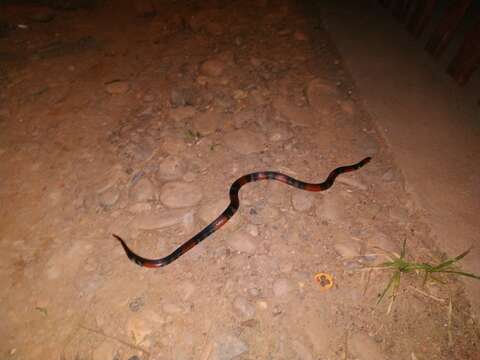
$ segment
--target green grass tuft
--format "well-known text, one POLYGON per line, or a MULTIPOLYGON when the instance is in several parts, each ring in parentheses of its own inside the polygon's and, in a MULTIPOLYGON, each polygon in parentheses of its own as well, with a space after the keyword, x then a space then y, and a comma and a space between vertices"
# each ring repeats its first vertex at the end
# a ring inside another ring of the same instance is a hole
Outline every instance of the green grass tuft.
POLYGON ((480 276, 470 273, 462 271, 456 266, 456 263, 465 257, 471 251, 471 247, 460 255, 435 265, 424 263, 411 262, 406 260, 406 240, 405 240, 402 247, 400 255, 391 254, 391 260, 375 266, 377 268, 393 270, 393 274, 384 290, 380 295, 378 300, 377 305, 381 302, 388 292, 391 290, 391 301, 387 313, 389 313, 397 295, 402 274, 414 272, 419 274, 423 274, 423 283, 425 284, 429 279, 443 284, 444 282, 435 275, 440 274, 452 274, 460 276, 464 276, 480 280, 480 276))

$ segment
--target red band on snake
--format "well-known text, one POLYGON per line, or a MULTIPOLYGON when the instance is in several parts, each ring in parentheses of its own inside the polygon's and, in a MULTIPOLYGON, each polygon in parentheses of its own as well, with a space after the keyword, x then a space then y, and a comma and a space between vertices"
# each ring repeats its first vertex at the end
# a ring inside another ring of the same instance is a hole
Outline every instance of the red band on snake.
POLYGON ((355 164, 339 167, 330 172, 325 181, 317 184, 303 182, 281 173, 271 171, 257 172, 245 175, 239 178, 231 185, 229 194, 230 196, 230 203, 226 209, 213 221, 202 230, 187 241, 166 257, 155 259, 149 259, 141 257, 135 253, 128 247, 123 239, 113 233, 113 235, 121 244, 129 259, 137 265, 152 268, 162 267, 169 264, 184 254, 220 228, 235 214, 239 207, 239 191, 242 186, 248 183, 263 180, 275 180, 306 191, 317 192, 329 189, 334 183, 337 176, 343 173, 357 170, 369 162, 372 158, 368 157, 355 164))

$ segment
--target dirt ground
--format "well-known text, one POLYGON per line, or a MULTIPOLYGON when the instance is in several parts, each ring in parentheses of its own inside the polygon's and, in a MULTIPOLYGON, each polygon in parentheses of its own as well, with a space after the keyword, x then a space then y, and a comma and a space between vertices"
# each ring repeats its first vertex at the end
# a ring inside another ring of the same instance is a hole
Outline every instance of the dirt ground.
POLYGON ((156 4, 156 14, 140 12, 128 3, 112 2, 89 8, 56 9, 2 4, 0 123, 0 244, 3 255, 0 267, 1 301, 0 352, 3 359, 290 359, 479 359, 480 329, 459 280, 444 277, 445 284, 427 283, 413 273, 405 276, 389 315, 389 298, 375 305, 390 278, 390 272, 369 268, 384 261, 387 251, 399 252, 405 239, 409 260, 436 262, 445 257, 434 245, 428 223, 405 189, 405 180, 363 106, 354 85, 324 27, 313 2, 272 1, 170 1, 156 4), (228 188, 235 179, 247 173, 264 170, 279 171, 305 181, 321 182, 333 168, 373 156, 372 162, 357 171, 340 176, 331 190, 312 194, 275 182, 258 182, 242 187, 240 210, 228 224, 172 264, 155 270, 138 267, 128 260, 112 233, 120 234, 141 255, 152 258, 165 256, 212 221, 228 205, 228 188), (314 277, 321 272, 333 275, 333 287, 323 287, 314 277))

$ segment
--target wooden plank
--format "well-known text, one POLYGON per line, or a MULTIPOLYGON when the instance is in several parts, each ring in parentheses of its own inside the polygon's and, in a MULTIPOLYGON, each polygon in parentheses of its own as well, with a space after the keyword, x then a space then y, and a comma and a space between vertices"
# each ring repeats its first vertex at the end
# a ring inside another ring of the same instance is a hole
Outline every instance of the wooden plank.
POLYGON ((464 41, 457 54, 450 64, 447 71, 454 79, 458 84, 463 85, 467 83, 470 77, 480 64, 480 18, 472 29, 465 37, 464 41))
POLYGON ((423 32, 426 26, 429 22, 432 16, 433 11, 437 0, 418 0, 415 8, 411 18, 408 24, 408 29, 415 37, 419 37, 423 32))
POLYGON ((380 3, 386 7, 389 8, 392 2, 392 0, 380 0, 380 3))
POLYGON ((426 49, 433 57, 439 57, 443 52, 449 43, 455 30, 459 24, 472 1, 473 0, 454 0, 447 9, 443 17, 434 31, 426 45, 426 49))
POLYGON ((401 22, 405 22, 407 18, 411 4, 412 4, 413 0, 397 0, 394 6, 392 11, 394 16, 401 22))

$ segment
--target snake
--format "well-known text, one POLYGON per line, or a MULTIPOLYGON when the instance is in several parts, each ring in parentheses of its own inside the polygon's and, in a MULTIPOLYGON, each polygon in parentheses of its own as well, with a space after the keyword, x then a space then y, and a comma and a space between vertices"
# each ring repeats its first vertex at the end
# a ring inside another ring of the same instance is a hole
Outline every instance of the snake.
POLYGON ((130 249, 122 238, 116 234, 112 234, 120 243, 129 259, 137 265, 148 268, 157 268, 165 266, 171 263, 183 255, 197 245, 206 238, 218 230, 230 220, 238 210, 240 205, 239 194, 241 187, 248 183, 263 180, 274 180, 291 186, 298 189, 313 192, 319 192, 329 189, 334 183, 338 175, 348 172, 357 170, 367 164, 371 159, 371 157, 367 157, 355 164, 338 167, 331 171, 325 180, 320 183, 309 183, 301 181, 279 172, 271 171, 266 171, 256 172, 244 175, 233 182, 229 191, 230 202, 226 209, 214 220, 199 232, 181 245, 168 255, 162 258, 154 259, 150 259, 139 256, 130 249))

